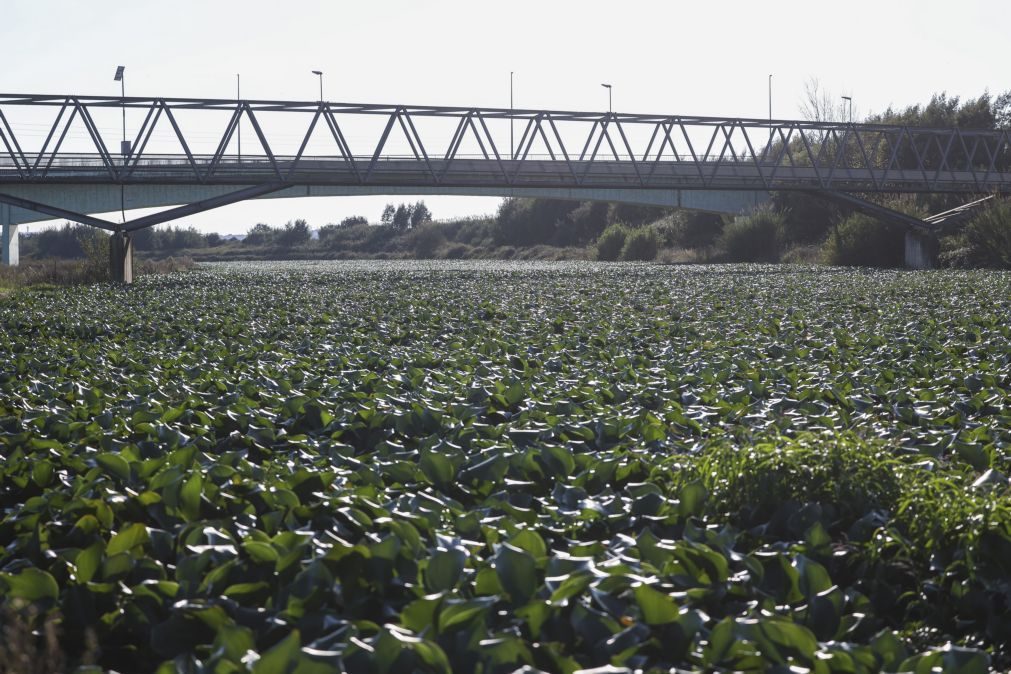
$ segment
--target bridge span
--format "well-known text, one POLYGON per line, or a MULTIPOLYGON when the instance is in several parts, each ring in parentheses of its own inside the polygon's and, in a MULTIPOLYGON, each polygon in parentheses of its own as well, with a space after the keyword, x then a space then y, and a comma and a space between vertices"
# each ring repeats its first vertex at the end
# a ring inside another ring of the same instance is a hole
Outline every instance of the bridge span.
POLYGON ((246 199, 361 194, 476 194, 494 196, 536 196, 628 202, 740 213, 764 201, 772 190, 802 190, 840 199, 905 225, 913 237, 930 234, 936 224, 873 205, 859 194, 937 192, 970 195, 1011 193, 1011 137, 1009 131, 804 121, 514 109, 286 101, 0 94, 0 220, 4 227, 4 262, 16 262, 16 224, 59 217, 113 231, 123 255, 130 255, 129 232, 246 199), (152 206, 177 206, 164 212, 114 223, 92 214, 152 206), (112 149, 121 121, 123 129, 118 151, 112 149))

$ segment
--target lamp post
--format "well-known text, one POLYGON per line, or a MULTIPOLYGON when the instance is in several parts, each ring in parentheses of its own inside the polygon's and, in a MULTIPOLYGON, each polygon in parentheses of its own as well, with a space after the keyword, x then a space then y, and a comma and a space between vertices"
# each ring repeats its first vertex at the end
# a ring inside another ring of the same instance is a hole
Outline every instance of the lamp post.
POLYGON ((323 99, 323 72, 319 70, 313 70, 312 73, 318 76, 319 80, 320 92, 320 101, 322 105, 323 99))
POLYGON ((769 151, 771 151, 773 142, 774 134, 772 119, 772 82, 773 74, 768 74, 768 106, 769 128, 769 140, 768 145, 769 151))
MULTIPOLYGON (((511 159, 515 159, 514 140, 514 119, 510 115, 510 143, 511 159)), ((514 72, 510 70, 510 113, 513 113, 513 86, 514 72)))
MULTIPOLYGON (((241 116, 237 126, 237 162, 241 165, 241 116)), ((237 105, 241 107, 241 85, 240 74, 236 73, 236 89, 237 105)))
POLYGON ((848 102, 849 112, 848 117, 849 115, 849 123, 852 124, 852 96, 841 96, 842 99, 848 102))
POLYGON ((600 85, 608 90, 608 96, 609 106, 608 111, 610 115, 612 112, 612 85, 607 83, 603 83, 600 85))
MULTIPOLYGON (((122 128, 121 154, 123 158, 124 167, 126 165, 130 151, 130 146, 126 138, 125 86, 125 66, 118 66, 114 77, 114 81, 119 81, 121 85, 122 128)), ((125 185, 120 184, 121 208, 121 214, 122 222, 125 223, 125 185)), ((119 236, 118 231, 116 236, 119 236)))
POLYGON ((122 134, 121 153, 125 158, 129 153, 130 149, 127 143, 126 136, 125 92, 125 66, 117 66, 114 81, 121 82, 121 96, 122 118, 122 134))

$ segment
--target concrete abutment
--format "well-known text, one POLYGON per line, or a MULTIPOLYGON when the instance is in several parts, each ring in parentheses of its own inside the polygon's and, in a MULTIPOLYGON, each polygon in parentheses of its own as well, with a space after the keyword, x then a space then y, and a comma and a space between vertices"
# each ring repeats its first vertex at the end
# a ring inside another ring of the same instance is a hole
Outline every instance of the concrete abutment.
POLYGON ((0 203, 0 225, 2 225, 2 253, 0 253, 0 263, 6 266, 19 266, 19 242, 18 225, 12 223, 12 208, 8 204, 0 203))
POLYGON ((938 242, 934 236, 913 230, 907 230, 905 234, 904 261, 905 267, 911 269, 934 269, 936 265, 938 248, 938 242))
POLYGON ((129 284, 133 283, 133 243, 132 236, 125 232, 114 232, 109 238, 110 268, 110 280, 115 283, 129 284))

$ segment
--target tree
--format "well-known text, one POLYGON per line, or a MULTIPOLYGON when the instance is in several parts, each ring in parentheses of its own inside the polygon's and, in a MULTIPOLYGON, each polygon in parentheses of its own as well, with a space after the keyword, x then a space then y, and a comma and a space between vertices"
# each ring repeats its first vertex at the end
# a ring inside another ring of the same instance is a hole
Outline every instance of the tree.
MULTIPOLYGON (((801 104, 801 113, 806 120, 817 122, 849 121, 849 107, 841 97, 837 97, 827 90, 821 88, 820 81, 815 77, 810 77, 804 84, 804 98, 801 104)), ((854 120, 858 116, 854 114, 854 120)))
POLYGON ((338 226, 341 228, 346 228, 358 225, 368 225, 368 219, 362 216, 352 216, 342 219, 338 226))
POLYGON ((396 209, 392 220, 392 224, 395 229, 399 231, 405 231, 410 226, 411 218, 411 207, 406 206, 402 202, 396 209))
POLYGON ((264 245, 272 242, 275 235, 275 230, 268 225, 263 223, 258 223, 248 231, 243 243, 254 245, 264 245))
POLYGON ((410 215, 410 227, 413 229, 424 223, 432 220, 432 216, 431 213, 423 201, 418 201, 412 208, 410 215))
POLYGON ((306 220, 302 219, 297 219, 287 223, 277 238, 279 244, 289 247, 297 246, 307 243, 311 238, 311 233, 306 220))
POLYGON ((382 213, 380 221, 382 225, 389 225, 393 224, 394 216, 396 212, 396 209, 392 203, 388 203, 385 207, 382 213))

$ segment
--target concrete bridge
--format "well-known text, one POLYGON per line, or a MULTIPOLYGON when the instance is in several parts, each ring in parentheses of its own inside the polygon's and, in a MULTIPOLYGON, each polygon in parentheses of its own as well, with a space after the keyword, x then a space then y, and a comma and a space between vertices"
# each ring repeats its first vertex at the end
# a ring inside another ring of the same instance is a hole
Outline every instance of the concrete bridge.
POLYGON ((613 201, 734 213, 747 212, 767 199, 770 190, 798 190, 821 194, 902 224, 907 230, 907 258, 916 267, 930 262, 926 247, 940 220, 921 220, 876 205, 857 195, 872 193, 943 192, 971 196, 1011 193, 1011 138, 1008 131, 617 113, 284 101, 102 97, 0 94, 0 220, 5 264, 17 263, 17 224, 54 218, 72 220, 114 232, 114 272, 124 281, 129 274, 130 232, 246 199, 373 194, 448 194, 545 197, 613 201), (118 223, 93 216, 97 212, 175 205, 167 211, 118 223), (120 116, 123 130, 118 153, 111 151, 109 138, 120 116), (127 113, 133 117, 132 140, 127 140, 127 113), (241 147, 242 129, 247 130, 247 147, 241 147))

